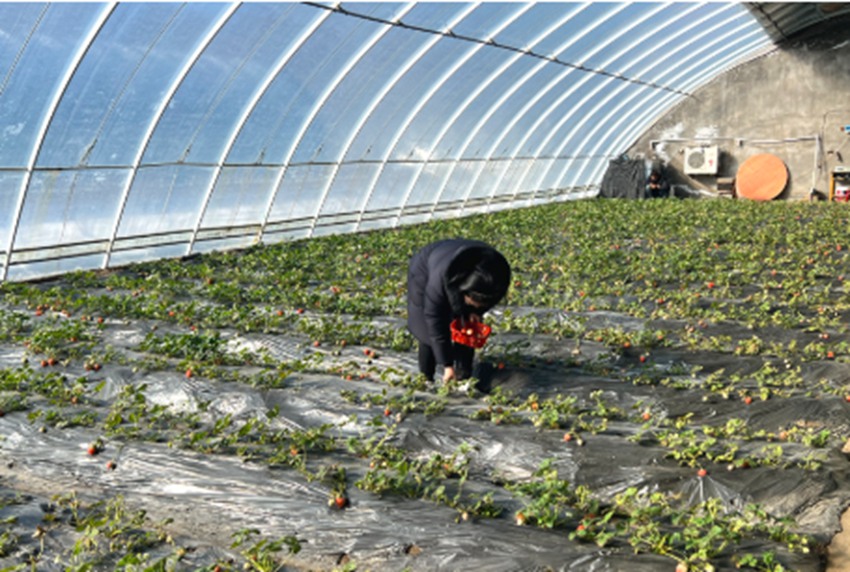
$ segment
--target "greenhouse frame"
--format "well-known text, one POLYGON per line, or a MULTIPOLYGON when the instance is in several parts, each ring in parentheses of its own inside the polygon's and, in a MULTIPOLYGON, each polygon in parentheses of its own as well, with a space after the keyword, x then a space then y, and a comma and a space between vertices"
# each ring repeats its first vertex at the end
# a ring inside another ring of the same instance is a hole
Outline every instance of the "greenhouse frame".
POLYGON ((773 39, 804 25, 805 5, 783 20, 782 5, 769 10, 736 3, 243 3, 2 3, 0 180, 2 184, 2 279, 25 279, 83 268, 103 268, 139 261, 331 233, 353 232, 595 195, 609 161, 618 156, 661 115, 717 75, 770 49, 773 39))

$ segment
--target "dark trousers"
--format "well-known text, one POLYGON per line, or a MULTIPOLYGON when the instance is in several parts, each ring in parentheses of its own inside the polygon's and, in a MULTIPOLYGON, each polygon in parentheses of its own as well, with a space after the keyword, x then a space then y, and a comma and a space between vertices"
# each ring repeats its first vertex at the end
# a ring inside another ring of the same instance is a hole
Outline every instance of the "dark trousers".
MULTIPOLYGON (((456 378, 460 380, 469 378, 471 376, 475 349, 471 347, 455 343, 453 346, 453 358, 456 378)), ((418 362, 420 371, 427 379, 432 380, 434 376, 436 368, 436 360, 431 346, 420 342, 419 345, 418 362)))

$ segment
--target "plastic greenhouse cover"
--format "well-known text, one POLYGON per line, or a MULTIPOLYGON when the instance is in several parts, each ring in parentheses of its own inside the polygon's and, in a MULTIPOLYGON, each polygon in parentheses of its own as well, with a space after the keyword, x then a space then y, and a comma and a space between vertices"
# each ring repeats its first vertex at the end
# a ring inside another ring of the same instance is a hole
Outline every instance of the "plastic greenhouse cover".
MULTIPOLYGON (((37 552, 37 540, 27 535, 56 507, 52 496, 75 490, 80 498, 97 499, 119 494, 155 518, 173 517, 178 534, 195 548, 183 558, 186 565, 205 566, 229 555, 227 530, 253 527, 271 536, 298 535, 303 550, 288 561, 291 565, 330 569, 350 558, 367 570, 552 570, 649 571, 672 568, 669 558, 565 541, 563 531, 517 526, 508 518, 458 519, 458 511, 440 504, 349 489, 351 506, 343 512, 328 508, 329 486, 307 480, 297 471, 271 467, 226 455, 202 454, 156 442, 108 439, 99 457, 84 454, 99 434, 82 427, 41 429, 21 411, 0 416, 0 493, 8 502, 3 515, 15 517, 23 546, 0 559, 1 568, 37 552), (118 463, 114 471, 103 468, 106 458, 118 463)), ((494 479, 527 479, 549 458, 563 480, 583 483, 608 500, 631 486, 643 491, 672 490, 693 504, 714 497, 731 509, 754 501, 776 516, 793 516, 804 531, 827 537, 835 533, 842 508, 850 502, 847 459, 837 452, 826 453, 821 471, 754 469, 698 477, 695 470, 660 464, 666 450, 622 437, 639 435, 639 424, 617 419, 595 434, 585 434, 583 446, 566 444, 553 432, 540 432, 530 424, 496 425, 470 419, 481 403, 458 391, 448 397, 446 409, 433 419, 416 412, 400 418, 394 441, 415 456, 450 455, 463 444, 471 445, 468 490, 494 494, 497 503, 517 504, 494 479)), ((518 352, 520 364, 497 369, 484 352, 478 371, 478 391, 509 390, 524 398, 536 393, 541 400, 558 395, 574 396, 589 407, 598 390, 608 404, 628 411, 638 403, 669 419, 692 412, 694 423, 710 420, 713 424, 743 414, 753 430, 774 428, 789 419, 808 420, 826 429, 848 428, 841 410, 804 396, 752 405, 742 414, 740 402, 715 398, 695 403, 688 392, 661 386, 643 386, 606 376, 604 366, 593 376, 568 364, 598 362, 612 368, 634 368, 636 356, 611 354, 607 346, 583 340, 580 348, 550 336, 506 334, 491 339, 488 352, 518 352)), ((331 375, 293 373, 274 389, 259 389, 244 383, 226 383, 113 363, 96 372, 69 365, 63 374, 84 377, 84 383, 104 382, 93 402, 103 412, 131 387, 143 387, 146 399, 173 412, 199 414, 203 423, 227 414, 238 424, 279 412, 270 422, 280 431, 333 424, 338 437, 364 440, 382 434, 388 422, 371 407, 342 398, 343 391, 366 395, 384 387, 391 395, 403 391, 367 380, 347 380, 331 375)), ((265 351, 276 360, 305 359, 316 353, 339 363, 367 363, 360 347, 345 347, 337 351, 313 347, 294 337, 221 331, 230 354, 265 351)), ((105 322, 101 345, 137 360, 139 344, 153 331, 164 336, 174 326, 127 320, 105 322)), ((682 383, 698 383, 719 368, 747 377, 763 367, 763 358, 739 358, 731 365, 723 354, 690 352, 690 364, 704 367, 698 376, 683 376, 682 383)), ((587 328, 617 327, 626 332, 649 330, 663 325, 608 312, 585 314, 587 328)), ((683 357, 672 348, 655 350, 650 374, 675 376, 683 357)), ((381 367, 415 372, 414 355, 384 351, 380 357, 381 367)), ((0 345, 0 367, 17 368, 25 357, 24 349, 0 345)), ((819 555, 790 556, 794 571, 820 570, 819 555)), ((354 480, 364 470, 348 455, 330 453, 354 480)), ((540 319, 575 320, 579 317, 562 311, 519 311, 540 319)), ((806 365, 800 374, 807 380, 821 379, 830 364, 806 365)), ((786 339, 797 334, 779 329, 760 332, 767 341, 786 339)), ((68 532, 49 535, 50 542, 70 546, 77 539, 68 532)), ((63 563, 39 562, 39 570, 65 570, 63 563)), ((404 327, 396 318, 378 318, 378 326, 404 327)), ((731 333, 730 326, 710 325, 715 336, 731 333)), ((233 367, 247 379, 258 373, 250 367, 233 367)), ((786 454, 798 458, 794 443, 786 443, 786 454)), ((754 541, 749 550, 765 549, 754 541)))

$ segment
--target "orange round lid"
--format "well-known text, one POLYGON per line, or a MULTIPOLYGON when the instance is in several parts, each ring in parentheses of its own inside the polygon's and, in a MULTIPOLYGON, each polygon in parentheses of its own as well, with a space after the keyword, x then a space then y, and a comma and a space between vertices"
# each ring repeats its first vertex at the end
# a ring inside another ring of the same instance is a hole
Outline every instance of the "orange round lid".
POLYGON ((765 153, 752 156, 743 162, 737 172, 735 185, 738 196, 754 200, 768 201, 774 199, 785 189, 788 179, 788 171, 782 160, 771 154, 765 153))

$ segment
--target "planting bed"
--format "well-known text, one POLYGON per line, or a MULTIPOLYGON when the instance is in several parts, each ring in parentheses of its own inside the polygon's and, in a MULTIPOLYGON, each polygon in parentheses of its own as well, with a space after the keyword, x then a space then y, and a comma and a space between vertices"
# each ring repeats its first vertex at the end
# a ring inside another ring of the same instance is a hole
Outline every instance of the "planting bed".
POLYGON ((732 201, 621 201, 591 200, 440 222, 397 230, 317 239, 138 265, 106 272, 82 272, 35 283, 4 285, 0 316, 0 570, 630 570, 824 570, 827 546, 850 499, 849 459, 842 449, 850 434, 850 295, 845 289, 848 212, 842 205, 732 201), (502 251, 514 266, 514 281, 506 301, 485 318, 494 330, 479 356, 475 380, 445 387, 417 376, 414 342, 404 327, 406 260, 417 248, 451 235, 486 240, 502 251))

